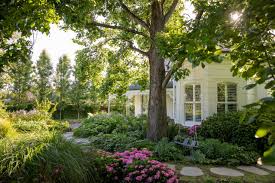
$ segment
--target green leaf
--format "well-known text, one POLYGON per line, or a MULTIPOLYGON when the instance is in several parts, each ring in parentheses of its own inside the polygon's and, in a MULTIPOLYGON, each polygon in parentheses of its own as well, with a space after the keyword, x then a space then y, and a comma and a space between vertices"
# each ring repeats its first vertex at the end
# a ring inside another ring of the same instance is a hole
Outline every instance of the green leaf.
POLYGON ((255 136, 257 138, 261 138, 267 135, 269 131, 269 129, 267 128, 262 127, 258 129, 255 136))
POLYGON ((216 50, 214 53, 215 56, 220 55, 222 54, 222 50, 216 50))
POLYGON ((275 86, 275 81, 273 80, 269 82, 265 85, 265 89, 270 89, 271 87, 275 86))
POLYGON ((249 84, 244 87, 247 91, 248 90, 254 88, 257 84, 249 84))
POLYGON ((264 152, 263 161, 266 162, 275 162, 275 146, 274 144, 271 148, 264 152))

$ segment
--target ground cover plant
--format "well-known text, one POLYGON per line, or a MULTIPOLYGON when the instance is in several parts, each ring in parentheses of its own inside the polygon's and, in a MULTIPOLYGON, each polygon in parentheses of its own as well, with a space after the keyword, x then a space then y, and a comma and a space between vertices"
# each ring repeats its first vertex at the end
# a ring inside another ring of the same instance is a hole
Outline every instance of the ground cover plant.
POLYGON ((83 122, 79 128, 74 131, 74 135, 82 137, 90 137, 92 145, 96 148, 111 152, 121 151, 128 150, 132 148, 146 148, 152 151, 155 158, 162 161, 177 160, 183 159, 183 155, 182 148, 177 147, 172 141, 178 132, 179 125, 177 125, 172 121, 170 119, 169 126, 169 138, 165 138, 157 142, 153 142, 147 139, 146 138, 146 116, 137 117, 129 116, 122 115, 117 113, 111 114, 100 114, 92 116, 87 119, 83 122))
POLYGON ((198 149, 194 152, 192 153, 192 157, 195 162, 203 164, 208 164, 229 165, 238 165, 240 164, 245 165, 256 164, 257 160, 260 156, 257 152, 253 151, 247 151, 244 147, 240 147, 236 145, 231 144, 224 142, 223 143, 216 139, 208 139, 204 140, 201 140, 198 149))

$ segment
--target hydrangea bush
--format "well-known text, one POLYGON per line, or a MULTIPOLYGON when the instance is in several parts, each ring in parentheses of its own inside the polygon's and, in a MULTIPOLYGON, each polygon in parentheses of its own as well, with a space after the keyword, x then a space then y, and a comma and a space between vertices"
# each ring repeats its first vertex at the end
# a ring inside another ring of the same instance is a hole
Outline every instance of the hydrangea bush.
POLYGON ((106 166, 107 179, 111 182, 138 183, 136 182, 153 183, 177 183, 178 179, 175 173, 175 171, 167 167, 167 165, 155 160, 150 159, 153 153, 145 149, 140 150, 134 149, 131 151, 118 152, 114 154, 114 161, 106 166))

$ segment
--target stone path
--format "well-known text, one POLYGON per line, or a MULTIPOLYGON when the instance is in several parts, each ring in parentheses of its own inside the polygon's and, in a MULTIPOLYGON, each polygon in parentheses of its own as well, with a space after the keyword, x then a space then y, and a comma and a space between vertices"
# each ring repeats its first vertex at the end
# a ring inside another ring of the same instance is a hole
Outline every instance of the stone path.
MULTIPOLYGON (((64 133, 63 136, 66 140, 71 141, 77 144, 84 145, 88 145, 90 144, 90 140, 87 138, 81 138, 75 137, 73 136, 73 132, 71 131, 64 133)), ((80 127, 80 123, 76 122, 70 124, 70 129, 73 130, 79 127, 80 127)))
MULTIPOLYGON (((267 165, 264 165, 260 166, 239 166, 234 168, 220 167, 215 167, 209 168, 210 172, 214 174, 222 176, 235 177, 241 177, 245 175, 247 173, 256 174, 254 175, 259 175, 263 176, 268 175, 273 172, 275 172, 275 166, 267 165), (267 172, 270 171, 272 172, 267 172)), ((180 170, 177 172, 182 176, 190 176, 195 177, 204 175, 204 173, 200 168, 193 166, 192 167, 188 166, 182 166, 180 170)), ((169 163, 167 163, 167 166, 172 169, 176 170, 176 165, 169 163)))

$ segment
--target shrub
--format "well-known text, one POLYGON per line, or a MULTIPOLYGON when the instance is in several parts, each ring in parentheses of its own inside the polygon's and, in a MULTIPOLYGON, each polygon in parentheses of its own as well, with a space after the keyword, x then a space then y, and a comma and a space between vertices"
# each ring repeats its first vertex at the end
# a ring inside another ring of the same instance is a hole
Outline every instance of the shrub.
POLYGON ((129 144, 138 140, 134 137, 129 136, 126 134, 118 133, 115 133, 111 134, 100 134, 91 138, 91 145, 92 143, 94 147, 107 151, 111 152, 118 151, 123 151, 127 149, 128 144, 129 144))
POLYGON ((208 164, 209 162, 209 160, 205 157, 205 153, 204 155, 200 150, 197 150, 192 152, 192 157, 191 155, 192 161, 193 161, 197 163, 204 164, 208 164))
POLYGON ((211 160, 211 163, 218 164, 226 164, 230 165, 241 164, 255 164, 257 160, 258 156, 258 153, 251 151, 244 151, 246 150, 242 147, 238 147, 237 145, 230 144, 225 142, 223 143, 216 139, 208 139, 204 141, 200 141, 199 149, 201 153, 203 153, 207 159, 211 160))
POLYGON ((183 154, 176 146, 173 142, 169 142, 167 138, 163 138, 162 140, 157 143, 154 149, 154 154, 158 160, 163 161, 175 160, 179 160, 183 159, 183 154))
POLYGON ((119 114, 113 113, 115 114, 100 114, 90 117, 83 122, 79 128, 78 128, 74 131, 74 135, 81 137, 84 137, 95 136, 101 133, 103 134, 120 133, 126 133, 136 131, 140 131, 140 135, 144 138, 146 131, 146 118, 142 117, 139 118, 130 116, 126 116, 119 114))
POLYGON ((199 135, 205 138, 211 138, 218 139, 223 142, 226 142, 234 144, 241 146, 243 146, 249 150, 257 150, 264 151, 263 146, 266 142, 266 140, 261 139, 257 139, 256 140, 255 135, 256 130, 257 132, 258 126, 256 123, 250 124, 244 124, 240 123, 240 118, 242 114, 242 112, 227 112, 229 113, 225 113, 213 114, 215 115, 209 117, 205 120, 202 122, 201 126, 198 131, 199 135))
POLYGON ((151 150, 152 152, 155 148, 156 143, 151 141, 147 139, 141 139, 143 140, 138 140, 131 142, 128 144, 127 143, 126 149, 130 149, 134 148, 141 149, 145 148, 151 150))
POLYGON ((60 136, 53 133, 44 132, 38 135, 29 133, 21 135, 15 139, 4 139, 0 141, 0 179, 9 182, 61 182, 95 182, 96 171, 94 169, 92 162, 92 158, 84 155, 79 146, 66 141, 60 136))
POLYGON ((140 150, 135 149, 131 151, 127 151, 120 153, 115 153, 115 157, 114 161, 106 166, 106 172, 107 182, 148 182, 171 183, 178 182, 178 180, 174 170, 168 168, 167 165, 161 163, 155 160, 149 160, 152 153, 146 149, 140 150))

